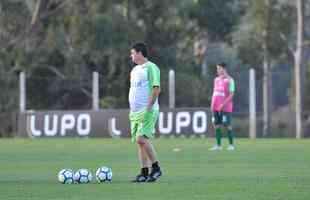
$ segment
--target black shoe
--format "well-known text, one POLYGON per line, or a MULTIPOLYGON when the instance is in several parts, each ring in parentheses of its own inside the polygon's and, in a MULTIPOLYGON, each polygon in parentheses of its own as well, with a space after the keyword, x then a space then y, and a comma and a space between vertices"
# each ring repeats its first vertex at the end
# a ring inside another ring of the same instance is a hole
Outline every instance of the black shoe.
POLYGON ((141 174, 137 175, 136 178, 131 182, 133 182, 139 183, 146 182, 148 177, 141 174))
POLYGON ((158 178, 159 180, 159 178, 162 174, 162 172, 161 172, 160 168, 156 170, 154 170, 154 168, 148 177, 146 181, 147 182, 155 182, 158 178))

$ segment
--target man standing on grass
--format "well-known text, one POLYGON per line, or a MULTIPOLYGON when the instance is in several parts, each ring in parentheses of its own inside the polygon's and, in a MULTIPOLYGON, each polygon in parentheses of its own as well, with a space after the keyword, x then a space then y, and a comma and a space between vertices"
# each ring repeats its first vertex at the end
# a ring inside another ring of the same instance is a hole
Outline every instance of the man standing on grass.
POLYGON ((211 104, 212 118, 212 122, 214 126, 216 139, 217 144, 213 146, 210 150, 222 150, 221 142, 222 132, 222 127, 226 130, 229 141, 229 145, 226 150, 234 150, 235 148, 233 142, 233 135, 231 123, 231 116, 233 109, 233 98, 235 90, 235 84, 233 78, 229 76, 228 72, 227 72, 225 63, 221 63, 217 65, 217 76, 214 80, 214 86, 211 104))
POLYGON ((131 59, 136 65, 132 70, 130 74, 130 85, 129 96, 130 112, 129 117, 130 121, 132 142, 137 142, 139 159, 141 167, 141 171, 134 180, 134 182, 154 182, 162 175, 155 149, 149 139, 154 138, 155 126, 159 113, 158 97, 160 92, 160 71, 158 67, 147 59, 148 53, 146 44, 142 43, 137 43, 132 46, 131 53, 131 59), (149 174, 149 167, 151 167, 151 171, 149 174), (153 166, 148 166, 150 162, 153 166))

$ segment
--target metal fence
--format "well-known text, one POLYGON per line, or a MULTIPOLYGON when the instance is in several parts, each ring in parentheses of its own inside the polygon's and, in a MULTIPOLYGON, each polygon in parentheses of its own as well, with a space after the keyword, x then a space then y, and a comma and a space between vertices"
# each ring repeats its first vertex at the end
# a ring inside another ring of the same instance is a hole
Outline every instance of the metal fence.
MULTIPOLYGON (((93 105, 92 89, 93 86, 92 73, 82 77, 69 77, 31 76, 26 74, 26 110, 91 110, 93 105)), ((262 81, 256 79, 257 137, 295 137, 294 126, 294 113, 292 104, 290 98, 290 89, 292 74, 287 71, 277 71, 272 72, 271 91, 271 105, 270 128, 268 135, 262 136, 262 114, 263 110, 262 99, 262 81)), ((175 76, 175 105, 177 108, 192 107, 209 107, 212 93, 214 76, 210 75, 208 79, 197 77, 176 71, 175 76)), ((10 133, 16 131, 16 117, 19 110, 19 80, 17 75, 10 74, 0 75, 2 84, 3 91, 1 95, 0 131, 2 136, 10 136, 10 133)), ((234 99, 235 106, 234 119, 234 126, 237 136, 242 137, 249 137, 249 70, 230 72, 236 83, 236 93, 234 99)), ((128 108, 127 97, 129 84, 124 86, 125 90, 115 92, 115 88, 107 88, 104 84, 106 81, 104 75, 99 75, 99 109, 118 108, 128 108), (113 92, 114 96, 108 95, 113 92)), ((169 108, 168 72, 162 75, 162 93, 160 99, 161 108, 169 108)), ((304 137, 310 137, 310 112, 304 111, 303 117, 304 137)))
POLYGON ((72 110, 91 109, 92 101, 92 76, 90 75, 86 77, 68 77, 64 78, 56 77, 39 77, 27 76, 26 81, 26 108, 29 110, 72 110))

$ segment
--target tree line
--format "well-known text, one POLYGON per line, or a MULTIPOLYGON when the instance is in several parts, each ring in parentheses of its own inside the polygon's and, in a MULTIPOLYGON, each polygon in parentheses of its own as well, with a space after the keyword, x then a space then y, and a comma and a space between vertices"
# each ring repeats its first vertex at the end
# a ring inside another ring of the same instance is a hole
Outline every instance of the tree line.
MULTIPOLYGON (((127 107, 128 75, 132 64, 129 57, 130 46, 136 41, 144 41, 149 44, 151 59, 160 65, 163 77, 162 84, 166 89, 168 69, 172 68, 178 73, 176 106, 209 106, 211 87, 202 87, 211 84, 215 72, 214 67, 217 62, 222 61, 227 62, 231 70, 238 71, 255 68, 257 72, 257 78, 264 80, 264 87, 267 97, 269 85, 269 73, 286 65, 292 74, 290 92, 293 104, 297 92, 294 81, 298 78, 293 75, 296 68, 296 53, 301 44, 303 50, 299 64, 303 108, 310 109, 310 100, 307 92, 310 84, 308 80, 309 64, 310 2, 301 0, 296 1, 284 0, 264 0, 260 1, 248 0, 155 0, 36 0, 1 0, 0 5, 0 87, 4 92, 0 93, 1 113, 18 111, 18 73, 25 70, 27 76, 27 100, 32 109, 88 109, 91 96, 91 71, 98 71, 100 75, 100 100, 102 108, 127 107), (298 12, 295 4, 301 2, 301 13, 304 20, 301 32, 303 37, 302 43, 297 43, 298 28, 297 30, 298 12)), ((167 92, 163 91, 161 99, 167 99, 167 92)), ((265 99, 265 111, 268 112, 268 99, 265 99)))

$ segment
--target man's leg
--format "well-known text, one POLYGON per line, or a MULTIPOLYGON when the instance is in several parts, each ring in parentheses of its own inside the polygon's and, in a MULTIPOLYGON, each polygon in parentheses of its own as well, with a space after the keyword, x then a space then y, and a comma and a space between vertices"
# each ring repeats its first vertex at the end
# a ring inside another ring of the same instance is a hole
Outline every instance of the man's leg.
POLYGON ((143 137, 144 143, 144 148, 145 152, 147 155, 147 156, 151 162, 152 163, 158 162, 157 155, 155 150, 153 146, 148 139, 144 138, 143 137))
POLYGON ((222 135, 221 130, 221 126, 217 125, 215 125, 215 133, 217 146, 221 147, 219 146, 221 146, 221 141, 222 135))
POLYGON ((215 112, 212 113, 212 121, 215 132, 216 144, 217 145, 215 145, 211 148, 209 149, 213 151, 214 150, 220 150, 222 149, 221 144, 221 139, 222 135, 221 131, 222 117, 222 116, 220 112, 215 111, 215 112))
POLYGON ((147 168, 149 165, 148 155, 146 153, 143 147, 142 149, 142 146, 138 145, 138 152, 140 164, 141 168, 147 168))
POLYGON ((144 149, 145 153, 146 153, 149 160, 151 161, 152 165, 152 170, 149 176, 147 181, 149 182, 153 182, 157 180, 161 175, 162 173, 160 169, 159 162, 157 158, 156 152, 153 146, 148 139, 144 136, 138 136, 137 142, 140 147, 144 149))
POLYGON ((147 155, 143 148, 137 142, 137 135, 139 131, 139 120, 130 120, 131 124, 131 132, 132 142, 137 143, 138 145, 138 152, 139 160, 141 168, 140 172, 133 181, 134 182, 144 182, 146 181, 149 174, 149 168, 147 155))
POLYGON ((146 182, 147 179, 149 174, 149 162, 148 155, 144 147, 145 147, 145 143, 143 137, 144 136, 138 136, 137 141, 138 148, 139 162, 140 160, 141 171, 139 175, 137 175, 136 180, 135 178, 134 182, 146 182))
POLYGON ((221 141, 222 134, 221 130, 221 126, 217 125, 214 125, 215 132, 216 144, 212 147, 208 150, 214 151, 217 150, 222 150, 221 141))
POLYGON ((233 127, 229 126, 227 128, 227 134, 230 146, 231 145, 233 145, 233 138, 234 140, 233 135, 232 128, 233 127))
POLYGON ((229 126, 227 128, 227 136, 229 141, 229 145, 227 149, 228 150, 233 150, 235 149, 234 144, 234 137, 233 133, 232 128, 233 127, 229 126))
POLYGON ((234 146, 233 142, 234 138, 231 124, 231 114, 229 113, 224 113, 223 118, 223 124, 226 130, 227 135, 229 143, 229 145, 227 149, 228 150, 234 150, 234 146))
POLYGON ((138 145, 138 151, 139 157, 141 168, 141 172, 140 174, 146 177, 149 175, 149 168, 150 164, 148 158, 148 157, 143 147, 142 149, 140 145, 138 145))
POLYGON ((145 113, 145 115, 141 124, 141 128, 139 132, 140 133, 138 137, 137 138, 137 142, 144 150, 149 160, 152 164, 152 168, 151 172, 148 177, 148 182, 153 182, 157 180, 162 174, 156 152, 153 146, 150 141, 151 140, 149 139, 154 137, 155 127, 156 122, 158 118, 159 111, 157 110, 153 110, 145 113))

